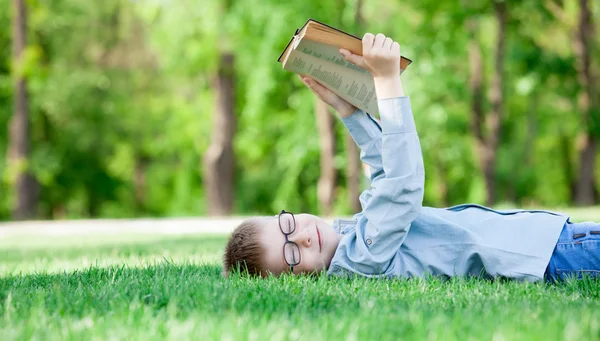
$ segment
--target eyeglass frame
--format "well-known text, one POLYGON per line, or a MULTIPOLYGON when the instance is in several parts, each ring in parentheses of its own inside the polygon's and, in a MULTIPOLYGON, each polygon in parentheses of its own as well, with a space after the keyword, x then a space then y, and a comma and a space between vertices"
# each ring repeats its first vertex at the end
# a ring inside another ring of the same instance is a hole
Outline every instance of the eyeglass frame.
POLYGON ((293 274, 293 268, 301 263, 301 255, 300 248, 296 242, 290 241, 288 236, 295 232, 296 226, 296 222, 295 217, 293 213, 283 210, 277 215, 278 219, 278 223, 281 231, 284 235, 286 241, 283 246, 284 261, 290 266, 290 270, 293 274), (286 256, 285 249, 288 244, 294 245, 298 250, 298 260, 295 264, 291 264, 287 261, 286 256), (286 233, 281 225, 281 216, 284 214, 290 214, 292 218, 293 223, 293 227, 290 232, 286 233))

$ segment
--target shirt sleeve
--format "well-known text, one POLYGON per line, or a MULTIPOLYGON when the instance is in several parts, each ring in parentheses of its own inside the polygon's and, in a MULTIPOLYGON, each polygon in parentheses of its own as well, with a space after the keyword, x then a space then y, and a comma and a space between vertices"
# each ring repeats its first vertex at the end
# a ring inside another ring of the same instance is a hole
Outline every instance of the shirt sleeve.
POLYGON ((371 198, 357 218, 355 237, 339 246, 346 255, 356 271, 365 274, 381 274, 387 271, 395 254, 404 240, 413 220, 420 214, 423 199, 425 174, 420 144, 413 117, 409 97, 378 100, 382 129, 381 158, 383 173, 372 181, 371 198))
MULTIPOLYGON (((347 129, 360 150, 360 160, 368 166, 370 171, 370 179, 371 183, 375 182, 380 178, 384 177, 384 172, 381 153, 382 145, 382 129, 375 119, 361 109, 357 109, 352 115, 345 117, 341 119, 347 129)), ((372 197, 371 187, 362 192, 359 198, 362 208, 364 209, 372 197)))

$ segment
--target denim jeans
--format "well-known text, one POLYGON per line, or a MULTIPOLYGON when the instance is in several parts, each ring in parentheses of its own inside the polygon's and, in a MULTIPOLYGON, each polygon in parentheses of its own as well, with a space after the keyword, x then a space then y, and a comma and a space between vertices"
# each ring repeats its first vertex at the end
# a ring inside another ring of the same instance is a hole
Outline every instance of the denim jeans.
POLYGON ((581 223, 566 223, 564 226, 545 273, 546 280, 551 281, 561 281, 571 277, 579 279, 587 276, 596 278, 600 276, 600 223, 588 222, 581 223))

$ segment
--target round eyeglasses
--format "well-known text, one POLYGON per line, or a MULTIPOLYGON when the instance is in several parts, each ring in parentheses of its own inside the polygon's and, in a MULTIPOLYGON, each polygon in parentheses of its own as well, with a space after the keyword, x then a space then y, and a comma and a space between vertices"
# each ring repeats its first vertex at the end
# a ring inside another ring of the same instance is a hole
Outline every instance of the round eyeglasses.
POLYGON ((285 237, 286 241, 283 247, 284 259, 286 263, 290 266, 290 271, 293 272, 293 267, 298 265, 301 260, 300 247, 294 242, 289 240, 288 236, 294 232, 296 227, 296 223, 294 215, 290 212, 287 212, 283 209, 278 216, 279 226, 281 230, 285 237))

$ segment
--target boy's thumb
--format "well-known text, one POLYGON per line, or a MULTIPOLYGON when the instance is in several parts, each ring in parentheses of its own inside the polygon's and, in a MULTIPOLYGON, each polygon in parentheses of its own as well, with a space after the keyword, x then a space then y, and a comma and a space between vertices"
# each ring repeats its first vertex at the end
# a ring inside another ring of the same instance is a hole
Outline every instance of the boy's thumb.
POLYGON ((362 66, 362 56, 354 54, 348 50, 344 49, 339 49, 339 51, 347 61, 357 65, 360 66, 362 66))

